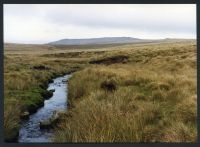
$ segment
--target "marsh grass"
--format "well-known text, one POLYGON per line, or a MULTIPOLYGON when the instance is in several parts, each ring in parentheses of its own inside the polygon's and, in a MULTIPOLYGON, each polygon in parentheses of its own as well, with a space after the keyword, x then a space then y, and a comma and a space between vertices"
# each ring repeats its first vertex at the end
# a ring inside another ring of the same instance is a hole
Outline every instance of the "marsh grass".
POLYGON ((130 44, 117 46, 91 47, 87 49, 75 47, 63 47, 24 45, 6 45, 4 63, 4 123, 5 141, 12 141, 17 137, 20 121, 19 117, 21 112, 26 111, 32 111, 43 105, 45 90, 48 84, 53 77, 69 72, 76 71, 69 80, 68 99, 69 106, 67 112, 62 115, 61 122, 55 130, 55 142, 197 142, 197 97, 196 48, 195 41, 184 41, 186 42, 174 43, 142 44, 138 45, 130 44), (48 68, 44 68, 36 69, 43 66, 48 68))
POLYGON ((5 141, 17 141, 18 133, 20 125, 20 114, 27 110, 30 114, 36 112, 38 108, 44 105, 44 100, 51 95, 46 89, 49 83, 53 77, 68 73, 68 72, 72 72, 80 68, 80 70, 85 63, 80 64, 75 62, 69 64, 67 59, 63 59, 61 60, 57 59, 57 61, 62 61, 62 63, 52 62, 52 58, 39 57, 41 55, 34 55, 26 54, 28 55, 18 54, 6 54, 6 58, 4 58, 4 117, 4 123, 5 141))
POLYGON ((20 109, 20 103, 18 101, 12 100, 8 100, 10 101, 5 101, 4 104, 4 122, 3 120, 4 126, 4 136, 6 141, 12 141, 16 139, 18 135, 18 130, 20 126, 19 123, 20 119, 19 121, 20 109), (11 136, 13 137, 10 137, 11 136))
MULTIPOLYGON (((118 63, 93 65, 75 73, 69 82, 69 95, 70 104, 75 107, 67 111, 67 114, 71 114, 71 118, 66 117, 60 124, 55 137, 56 142, 197 142, 197 125, 196 78, 196 52, 195 47, 190 45, 182 46, 179 44, 176 46, 157 46, 154 48, 149 47, 139 50, 129 49, 119 53, 115 52, 114 55, 120 54, 129 56, 129 60, 126 64, 122 63, 118 63), (180 59, 180 55, 185 57, 180 59)), ((101 60, 96 60, 99 62, 104 60, 100 57, 101 60)))

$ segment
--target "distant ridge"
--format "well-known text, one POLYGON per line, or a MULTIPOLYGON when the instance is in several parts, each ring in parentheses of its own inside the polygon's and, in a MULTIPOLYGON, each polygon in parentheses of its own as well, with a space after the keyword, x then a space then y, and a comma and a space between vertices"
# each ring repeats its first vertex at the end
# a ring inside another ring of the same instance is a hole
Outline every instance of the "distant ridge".
POLYGON ((104 44, 116 44, 129 43, 144 42, 145 40, 137 38, 127 37, 104 37, 100 38, 96 38, 82 39, 63 39, 56 41, 48 43, 48 44, 53 45, 87 45, 104 44))

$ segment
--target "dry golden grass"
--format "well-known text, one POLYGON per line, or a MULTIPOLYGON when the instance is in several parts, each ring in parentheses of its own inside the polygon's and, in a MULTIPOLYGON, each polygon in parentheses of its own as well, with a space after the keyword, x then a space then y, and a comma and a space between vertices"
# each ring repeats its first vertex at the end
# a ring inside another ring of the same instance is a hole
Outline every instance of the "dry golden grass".
MULTIPOLYGON (((42 96, 45 91, 46 86, 49 80, 58 75, 62 74, 82 68, 86 61, 84 58, 82 61, 77 60, 70 61, 71 59, 65 57, 61 59, 52 57, 43 57, 44 54, 31 54, 29 49, 29 54, 23 54, 24 51, 20 51, 19 50, 17 54, 13 54, 12 51, 9 51, 4 54, 4 96, 5 94, 4 101, 4 119, 5 141, 11 141, 16 140, 17 135, 19 130, 20 122, 20 114, 27 110, 32 113, 34 111, 43 104, 44 99, 42 96), (43 66, 48 69, 39 70, 34 68, 35 67, 43 66)), ((47 54, 51 52, 46 51, 47 54)))
POLYGON ((72 108, 67 113, 59 127, 55 136, 55 142, 197 142, 197 103, 196 99, 197 95, 196 83, 197 79, 196 70, 196 46, 190 43, 184 44, 158 45, 130 49, 125 49, 122 51, 114 51, 109 55, 109 53, 99 58, 103 61, 107 60, 109 56, 126 55, 129 60, 125 63, 121 63, 105 65, 100 64, 91 66, 75 73, 73 75, 69 82, 69 103, 72 108), (110 90, 113 85, 115 90, 110 90), (102 82, 105 86, 102 87, 102 82))
POLYGON ((5 140, 10 141, 17 134, 19 127, 19 114, 30 106, 36 107, 42 103, 43 99, 41 96, 43 90, 40 85, 45 85, 53 76, 75 70, 80 70, 74 74, 69 82, 69 99, 70 109, 63 115, 61 125, 56 129, 55 142, 197 142, 197 93, 196 52, 196 41, 184 41, 186 42, 147 44, 128 44, 117 46, 105 46, 91 47, 87 49, 83 47, 62 47, 25 45, 6 45, 4 60, 4 89, 5 97, 4 118, 5 140), (32 68, 35 66, 46 66, 49 70, 36 70, 32 68), (106 61, 101 64, 88 64, 92 61, 106 61), (122 55, 129 58, 126 60, 117 59, 122 55), (20 111, 12 111, 13 106, 20 111), (117 60, 117 63, 112 60, 117 60))

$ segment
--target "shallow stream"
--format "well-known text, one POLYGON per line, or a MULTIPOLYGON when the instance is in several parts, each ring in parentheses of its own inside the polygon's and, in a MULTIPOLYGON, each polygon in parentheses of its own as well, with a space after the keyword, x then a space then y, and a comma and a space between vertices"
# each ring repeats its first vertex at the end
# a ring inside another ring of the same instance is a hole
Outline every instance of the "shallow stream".
POLYGON ((67 109, 67 86, 67 82, 66 82, 70 77, 70 75, 66 75, 64 76, 53 79, 53 83, 50 83, 47 90, 55 89, 55 91, 50 99, 44 101, 44 106, 38 109, 36 113, 32 114, 28 120, 24 120, 21 125, 21 129, 20 127, 18 142, 51 142, 51 138, 53 135, 53 130, 40 129, 40 122, 48 119, 52 117, 54 111, 63 111, 67 109))

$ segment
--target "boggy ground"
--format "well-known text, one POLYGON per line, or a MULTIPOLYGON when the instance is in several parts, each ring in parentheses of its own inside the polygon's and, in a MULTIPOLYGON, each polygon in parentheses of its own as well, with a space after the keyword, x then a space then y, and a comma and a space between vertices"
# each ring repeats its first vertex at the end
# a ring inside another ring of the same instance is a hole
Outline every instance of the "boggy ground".
MULTIPOLYGON (((74 58, 49 58, 44 56, 46 55, 33 51, 25 51, 26 53, 19 51, 15 54, 14 51, 9 51, 5 47, 4 60, 4 123, 5 141, 15 141, 17 140, 20 124, 20 115, 28 111, 30 114, 36 112, 38 108, 44 105, 44 100, 50 97, 53 93, 46 90, 49 82, 55 77, 81 69, 85 63, 85 59, 83 60, 77 60, 74 58)), ((50 51, 46 51, 47 54, 52 52, 50 51)), ((42 52, 43 48, 40 48, 42 52)))
POLYGON ((71 108, 63 117, 63 120, 58 129, 55 138, 56 142, 197 142, 197 88, 196 45, 192 43, 183 44, 179 43, 174 44, 164 44, 127 49, 113 52, 104 56, 94 59, 90 62, 92 65, 84 69, 73 74, 69 82, 69 101, 71 108))
POLYGON ((49 81, 54 77, 72 71, 76 71, 69 81, 69 109, 61 118, 61 122, 55 130, 56 132, 54 142, 197 142, 197 88, 196 43, 194 40, 174 43, 146 44, 138 46, 131 44, 116 46, 108 46, 91 49, 73 48, 60 48, 52 46, 27 46, 21 49, 22 45, 8 45, 5 47, 4 62, 4 118, 5 140, 12 141, 17 135, 19 128, 20 114, 25 111, 31 111, 35 110, 43 104, 46 92, 45 88, 49 81))

